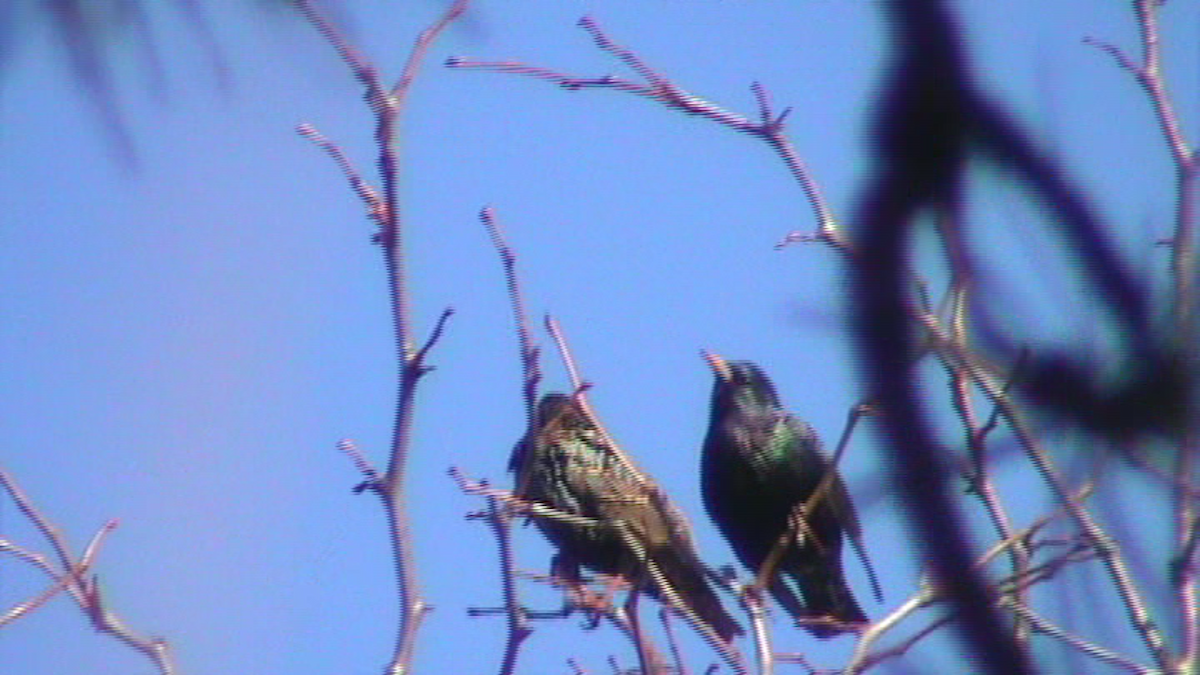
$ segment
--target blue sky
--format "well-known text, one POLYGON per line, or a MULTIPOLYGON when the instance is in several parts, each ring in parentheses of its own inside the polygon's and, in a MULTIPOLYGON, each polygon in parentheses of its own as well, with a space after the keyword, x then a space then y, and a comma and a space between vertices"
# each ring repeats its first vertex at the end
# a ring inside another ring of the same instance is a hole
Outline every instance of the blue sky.
MULTIPOLYGON (((0 462, 79 547, 109 517, 122 521, 101 555, 98 571, 114 608, 137 630, 168 637, 184 673, 376 673, 390 654, 395 611, 382 512, 373 498, 350 493, 359 477, 334 444, 348 436, 381 462, 390 427, 394 372, 381 261, 362 208, 328 158, 293 132, 296 123, 311 122, 367 170, 373 161, 370 118, 350 75, 307 25, 286 15, 221 2, 210 15, 233 85, 223 89, 191 27, 167 7, 151 8, 170 86, 161 95, 149 89, 133 49, 112 50, 119 104, 137 145, 136 171, 119 163, 44 24, 24 27, 0 84, 0 402, 0 462)), ((584 75, 625 74, 574 25, 584 13, 682 87, 735 111, 754 112, 749 83, 764 82, 778 107, 793 106, 791 136, 837 212, 847 217, 871 159, 865 139, 886 44, 878 3, 482 2, 435 47, 406 115, 404 193, 416 335, 424 337, 445 305, 457 308, 420 393, 410 491, 422 591, 437 608, 427 621, 417 662, 424 672, 491 672, 502 651, 502 619, 466 617, 466 607, 499 604, 493 541, 483 526, 462 517, 483 502, 459 494, 445 474, 449 465, 505 485, 508 451, 523 427, 519 364, 499 263, 475 214, 491 204, 516 249, 529 309, 558 317, 593 389, 592 401, 614 435, 691 515, 703 557, 716 565, 733 559, 699 507, 697 467, 711 377, 697 350, 758 361, 773 375, 787 403, 833 443, 858 392, 845 322, 843 269, 833 252, 813 246, 771 249, 787 231, 815 227, 803 196, 764 145, 715 126, 615 92, 570 92, 514 76, 443 69, 447 55, 517 60, 584 75)), ((1128 3, 1026 2, 962 4, 966 39, 983 82, 1056 152, 1106 216, 1132 265, 1161 273, 1167 256, 1149 244, 1170 232, 1170 168, 1148 105, 1127 75, 1079 39, 1090 34, 1134 49, 1136 34, 1128 3)), ((975 219, 1006 326, 1025 339, 1087 344, 1095 339, 1085 297, 1044 291, 1070 287, 1070 269, 1040 213, 984 169, 975 219)), ((74 606, 61 599, 0 633, 0 659, 12 673, 149 674, 151 667, 123 646, 92 633, 74 606)), ((857 565, 848 560, 852 584, 869 615, 880 616, 910 593, 919 562, 885 486, 872 437, 859 435, 844 465, 888 599, 875 606, 857 565)), ((385 73, 397 74, 413 37, 440 9, 427 1, 405 4, 345 2, 345 17, 362 49, 385 73)), ((535 627, 521 672, 566 672, 567 656, 600 673, 610 652, 632 666, 632 652, 609 628, 584 634, 574 619, 535 627)), ((1168 72, 1189 133, 1197 107, 1197 8, 1171 2, 1165 12, 1168 72)), ((849 638, 819 643, 779 622, 776 646, 833 667, 853 648, 849 638)), ((1019 522, 1046 509, 1015 456, 999 471, 1019 522)), ((43 580, 7 561, 0 568, 0 607, 36 592, 43 580)), ((533 527, 516 531, 522 567, 544 571, 549 551, 533 527)), ((0 504, 0 534, 36 549, 36 538, 9 503, 0 504)), ((950 642, 934 641, 908 661, 921 673, 957 658, 950 642)), ((568 383, 544 336, 546 387, 563 389, 568 383)), ((530 590, 531 600, 551 607, 554 595, 530 590)))

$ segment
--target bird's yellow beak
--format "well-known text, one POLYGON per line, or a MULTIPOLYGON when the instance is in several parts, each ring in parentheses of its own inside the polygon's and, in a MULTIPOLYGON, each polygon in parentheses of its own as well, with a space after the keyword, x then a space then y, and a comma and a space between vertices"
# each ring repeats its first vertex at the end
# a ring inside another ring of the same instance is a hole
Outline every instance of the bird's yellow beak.
POLYGON ((702 349, 700 352, 702 357, 706 360, 715 375, 723 381, 728 382, 732 380, 732 374, 726 361, 718 355, 702 349))

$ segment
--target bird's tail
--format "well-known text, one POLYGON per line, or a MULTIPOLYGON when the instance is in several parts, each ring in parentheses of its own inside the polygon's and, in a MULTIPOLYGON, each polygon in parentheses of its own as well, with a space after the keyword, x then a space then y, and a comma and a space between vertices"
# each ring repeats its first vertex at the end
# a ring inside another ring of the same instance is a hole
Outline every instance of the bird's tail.
MULTIPOLYGON (((698 562, 681 559, 679 556, 672 555, 657 559, 665 581, 669 583, 684 605, 726 642, 730 642, 735 636, 744 634, 741 626, 727 613, 720 600, 705 577, 703 569, 698 562)), ((655 596, 661 596, 660 592, 656 589, 655 596)))
POLYGON ((794 575, 804 598, 803 615, 792 613, 802 626, 819 638, 825 639, 846 632, 855 632, 869 621, 844 579, 840 564, 826 562, 794 575))

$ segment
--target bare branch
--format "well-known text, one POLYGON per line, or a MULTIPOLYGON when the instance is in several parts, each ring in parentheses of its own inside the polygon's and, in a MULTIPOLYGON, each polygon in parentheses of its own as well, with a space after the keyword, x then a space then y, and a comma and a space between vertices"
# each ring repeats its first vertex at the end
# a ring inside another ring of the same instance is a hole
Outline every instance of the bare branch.
POLYGON ((758 675, 772 675, 774 671, 775 659, 770 630, 767 624, 763 588, 756 583, 742 588, 738 594, 739 600, 749 615, 755 647, 758 666, 758 675))
POLYGON ((526 613, 521 605, 513 575, 513 560, 511 538, 511 512, 496 499, 488 499, 488 524, 496 539, 500 562, 501 584, 505 605, 508 633, 500 670, 501 675, 510 675, 515 672, 521 645, 532 632, 526 619, 526 613))
POLYGON ((1031 625, 1033 630, 1063 642, 1083 653, 1102 662, 1142 675, 1149 675, 1157 670, 1136 663, 1124 656, 1063 630, 1032 610, 1024 603, 1011 598, 1002 599, 1001 603, 1031 625))
MULTIPOLYGON (((424 347, 414 353, 411 342, 412 327, 402 223, 398 199, 399 163, 397 143, 398 121, 411 86, 429 48, 446 27, 464 12, 468 0, 456 0, 416 39, 397 84, 385 90, 377 70, 307 0, 296 0, 299 11, 329 43, 366 91, 365 98, 375 118, 374 136, 378 153, 379 193, 365 184, 337 149, 307 125, 299 130, 333 157, 380 227, 376 239, 383 249, 395 346, 398 358, 398 388, 386 474, 370 484, 382 500, 388 521, 401 617, 394 651, 386 672, 392 675, 409 673, 419 627, 429 608, 419 591, 406 504, 405 485, 417 383, 430 368, 424 363, 429 351, 437 343, 453 310, 445 309, 424 347)), ((355 462, 362 472, 366 462, 355 462)))
POLYGON ((666 635, 669 649, 671 653, 674 664, 674 672, 680 675, 690 675, 690 671, 687 667, 678 643, 672 623, 670 619, 671 613, 670 608, 662 607, 658 613, 660 622, 666 635))
POLYGON ((363 475, 364 481, 355 488, 355 492, 360 492, 365 489, 378 489, 380 480, 379 473, 362 452, 354 441, 350 439, 343 439, 337 443, 338 449, 349 457, 357 470, 363 475))
POLYGON ((929 633, 948 622, 951 617, 942 617, 899 645, 885 651, 872 653, 871 649, 882 636, 918 610, 935 602, 936 598, 933 588, 923 583, 919 590, 885 617, 873 623, 864 631, 844 672, 848 675, 857 675, 881 661, 901 655, 929 633))
POLYGON ((117 520, 109 520, 91 538, 78 563, 74 561, 58 528, 36 508, 10 475, 0 469, 0 484, 16 504, 23 515, 47 538, 59 559, 60 569, 54 569, 43 555, 33 553, 0 539, 0 551, 7 552, 33 565, 48 575, 54 581, 53 585, 34 598, 11 609, 1 624, 14 620, 44 604, 63 589, 68 591, 88 618, 97 632, 108 634, 147 657, 155 666, 161 675, 174 675, 176 671, 167 643, 160 638, 143 638, 126 627, 117 615, 107 609, 95 580, 83 578, 93 565, 105 538, 117 525, 117 520))
MULTIPOLYGON (((487 231, 501 261, 518 339, 519 353, 523 376, 521 389, 526 415, 526 431, 522 442, 531 442, 537 433, 537 391, 541 376, 539 368, 539 351, 533 342, 526 315, 519 281, 516 271, 516 257, 507 242, 491 208, 483 208, 479 216, 487 231)), ((509 673, 515 668, 519 647, 532 631, 526 620, 527 616, 521 605, 513 575, 510 532, 511 512, 509 508, 499 508, 497 500, 493 498, 489 500, 489 521, 499 546, 499 559, 508 625, 508 634, 501 673, 509 673)), ((516 491, 522 494, 526 486, 517 484, 516 491)), ((515 478, 520 483, 521 476, 515 478)))
POLYGON ((429 50, 440 34, 446 30, 451 23, 461 17, 469 5, 469 0, 455 0, 436 22, 421 32, 416 40, 407 60, 401 76, 391 90, 395 105, 401 107, 429 50))
POLYGON ((525 309, 520 284, 515 265, 516 257, 506 240, 493 210, 489 207, 481 210, 480 217, 501 260, 517 333, 523 376, 522 392, 525 405, 529 431, 534 433, 535 415, 537 400, 537 388, 541 378, 539 367, 539 351, 533 340, 525 309))
MULTIPOLYGON (((30 613, 45 604, 60 592, 69 589, 75 591, 76 600, 83 600, 86 596, 81 590, 87 588, 85 578, 93 564, 100 546, 107 534, 117 527, 117 520, 110 520, 100 528, 86 547, 79 563, 60 573, 50 567, 43 556, 17 547, 4 540, 0 540, 0 552, 8 552, 44 571, 54 580, 53 584, 35 597, 15 605, 7 612, 0 616, 0 628, 30 613)), ((87 606, 81 605, 86 611, 87 606)))
POLYGON ((378 225, 382 225, 386 218, 384 205, 376 189, 365 180, 345 155, 341 148, 332 142, 310 124, 304 123, 297 126, 296 130, 298 134, 312 142, 331 157, 348 181, 352 190, 363 202, 367 209, 368 217, 378 225))
POLYGON ((4 471, 0 469, 0 485, 8 494, 24 517, 32 523, 35 527, 50 544, 62 570, 67 570, 73 568, 73 561, 66 543, 59 529, 44 516, 32 503, 16 482, 14 478, 4 471))
POLYGON ((760 121, 756 123, 746 116, 726 110, 681 88, 646 65, 633 51, 618 45, 588 16, 579 22, 600 48, 613 55, 645 80, 645 84, 610 76, 582 77, 512 61, 475 61, 457 57, 449 59, 445 65, 452 68, 494 71, 528 76, 555 84, 569 90, 592 89, 614 89, 653 100, 666 107, 711 120, 736 131, 760 138, 778 155, 807 197, 818 224, 816 238, 840 249, 849 250, 849 242, 841 232, 839 226, 817 184, 784 131, 784 122, 791 110, 776 115, 772 112, 764 88, 758 82, 752 85, 759 108, 760 121))
POLYGON ((955 361, 955 367, 960 368, 997 408, 1029 460, 1058 502, 1095 549, 1111 578, 1128 615, 1131 625, 1139 634, 1160 665, 1165 669, 1168 660, 1165 643, 1160 630, 1150 617, 1141 595, 1128 571, 1117 541, 1110 537, 1083 506, 1069 492, 1050 456, 1032 435, 1011 399, 994 377, 977 366, 977 361, 951 340, 935 317, 925 313, 920 318, 940 354, 955 361))
POLYGON ((296 0, 295 5, 302 15, 335 50, 338 55, 351 71, 357 80, 365 87, 374 87, 378 76, 373 65, 369 63, 329 20, 314 7, 309 0, 296 0))
POLYGON ((634 477, 641 487, 657 492, 659 487, 648 480, 645 473, 636 465, 610 435, 591 407, 585 392, 591 388, 591 384, 582 379, 574 358, 558 323, 553 317, 546 315, 545 320, 545 327, 551 335, 570 378, 574 390, 573 397, 589 422, 597 431, 601 441, 630 475, 634 477))

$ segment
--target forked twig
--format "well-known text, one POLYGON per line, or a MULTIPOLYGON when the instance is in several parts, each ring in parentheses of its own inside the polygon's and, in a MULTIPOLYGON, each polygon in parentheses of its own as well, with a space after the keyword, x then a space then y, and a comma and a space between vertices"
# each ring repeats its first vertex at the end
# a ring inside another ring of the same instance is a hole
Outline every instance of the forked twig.
MULTIPOLYGON (((519 281, 516 270, 516 257, 506 240, 491 208, 483 208, 479 217, 485 227, 501 261, 518 340, 519 354, 523 375, 521 388, 526 416, 526 430, 521 443, 532 442, 538 432, 537 407, 538 384, 541 378, 539 366, 539 350, 534 344, 528 325, 519 281)), ((504 658, 502 662, 501 673, 507 675, 515 670, 520 646, 532 632, 517 592, 511 550, 511 510, 506 507, 500 508, 495 498, 489 498, 489 522, 497 541, 508 628, 504 658)), ((518 483, 515 488, 518 494, 523 494, 526 487, 520 483, 526 478, 519 473, 513 479, 518 483)))
POLYGON ((584 17, 578 23, 591 37, 596 46, 615 57, 646 82, 641 83, 612 76, 584 77, 566 74, 550 69, 512 61, 476 61, 458 57, 448 59, 446 66, 453 68, 512 73, 546 81, 568 90, 595 89, 609 89, 621 91, 653 100, 668 108, 708 119, 733 130, 761 139, 781 158, 792 177, 802 189, 818 223, 817 239, 839 248, 849 250, 849 244, 819 188, 785 131, 785 122, 790 113, 790 108, 777 115, 772 109, 764 86, 757 82, 750 85, 757 103, 759 119, 755 121, 748 117, 725 109, 683 89, 645 64, 634 52, 615 43, 591 17, 584 17))
POLYGON ((139 636, 126 626, 117 614, 108 609, 95 578, 85 578, 107 536, 117 525, 117 520, 109 520, 93 535, 78 562, 74 561, 58 528, 34 506, 12 476, 0 469, 0 485, 21 512, 47 540, 58 558, 59 568, 55 569, 45 557, 0 539, 0 552, 7 552, 39 569, 53 580, 53 584, 37 596, 12 608, 4 617, 0 617, 0 626, 27 614, 45 603, 64 590, 73 598, 98 632, 110 635, 146 657, 155 665, 160 675, 173 675, 177 672, 167 642, 160 638, 139 636))
MULTIPOLYGON (((366 91, 365 98, 374 116, 379 188, 366 183, 339 149, 310 125, 301 125, 298 132, 314 142, 333 158, 379 227, 374 240, 381 245, 386 269, 391 319, 399 365, 396 403, 386 471, 358 489, 371 488, 381 499, 387 517, 396 578, 400 618, 396 642, 386 673, 398 675, 409 673, 416 644, 417 632, 430 606, 420 597, 406 502, 405 486, 417 383, 431 369, 424 360, 440 338, 452 310, 445 309, 426 343, 416 351, 412 344, 412 325, 403 234, 398 195, 400 172, 397 142, 399 118, 417 73, 429 49, 440 34, 465 11, 469 0, 455 0, 415 41, 399 78, 393 86, 385 88, 378 70, 307 0, 296 0, 298 10, 336 52, 366 91)), ((361 473, 373 474, 375 470, 363 471, 369 464, 355 461, 361 473)))
MULTIPOLYGON (((1141 50, 1141 63, 1136 62, 1115 45, 1090 37, 1083 40, 1110 55, 1119 67, 1129 72, 1143 89, 1153 108, 1163 137, 1175 166, 1176 184, 1174 233, 1171 239, 1171 272, 1176 345, 1185 355, 1184 364, 1192 369, 1191 378, 1196 378, 1197 295, 1195 286, 1196 268, 1196 207, 1200 166, 1200 155, 1186 139, 1175 107, 1167 91, 1162 69, 1158 15, 1162 3, 1157 0, 1134 0, 1133 5, 1138 25, 1141 50)), ((1192 523, 1196 516, 1193 491, 1195 487, 1195 457, 1200 447, 1200 435, 1193 415, 1189 415, 1177 447, 1171 508, 1175 530, 1177 572, 1174 576, 1176 598, 1183 630, 1182 646, 1176 663, 1183 673, 1195 669, 1200 663, 1200 611, 1198 607, 1197 566, 1193 548, 1188 545, 1192 523)))
POLYGON ((977 366, 976 358, 951 339, 934 316, 924 313, 919 317, 939 353, 953 362, 955 368, 968 375, 973 383, 991 402, 1005 421, 1033 466, 1056 500, 1095 549, 1115 587, 1128 616, 1131 625, 1139 634, 1159 665, 1166 669, 1169 660, 1161 631, 1151 618, 1124 560, 1117 543, 1070 493, 1051 457, 1033 435, 1006 391, 1006 386, 998 383, 992 374, 977 366))

